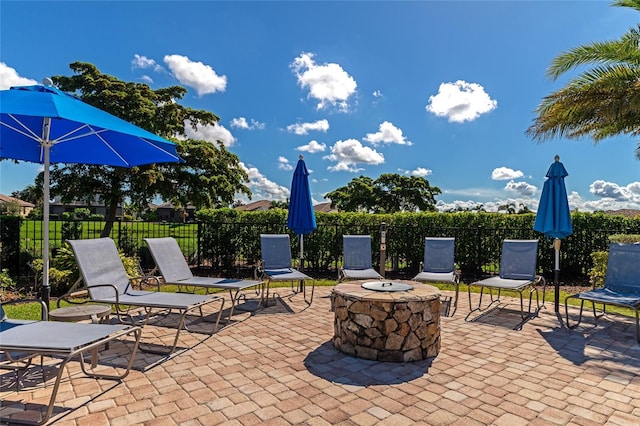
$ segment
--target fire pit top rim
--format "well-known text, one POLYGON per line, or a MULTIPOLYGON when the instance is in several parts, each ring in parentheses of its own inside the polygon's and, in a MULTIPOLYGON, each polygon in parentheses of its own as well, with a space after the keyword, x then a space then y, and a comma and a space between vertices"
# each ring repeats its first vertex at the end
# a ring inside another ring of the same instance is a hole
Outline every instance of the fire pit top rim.
POLYGON ((413 290, 413 286, 409 284, 395 281, 390 281, 379 280, 375 281, 368 281, 361 284, 361 287, 365 289, 370 290, 382 292, 391 292, 406 291, 413 290))
POLYGON ((360 285, 371 280, 364 280, 362 281, 352 281, 340 283, 335 286, 332 292, 340 295, 350 300, 389 302, 395 303, 398 302, 433 300, 440 298, 440 291, 437 287, 419 282, 406 280, 399 281, 413 286, 413 291, 385 292, 369 290, 360 285))

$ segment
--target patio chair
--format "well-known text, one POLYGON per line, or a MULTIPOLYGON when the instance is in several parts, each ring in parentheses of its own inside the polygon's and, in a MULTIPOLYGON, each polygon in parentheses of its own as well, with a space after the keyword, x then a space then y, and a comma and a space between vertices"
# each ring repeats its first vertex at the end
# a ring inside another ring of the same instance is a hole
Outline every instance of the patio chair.
MULTIPOLYGON (((135 290, 133 284, 142 282, 141 278, 130 279, 125 270, 113 240, 109 238, 99 238, 97 239, 75 240, 68 241, 72 248, 82 277, 92 301, 114 305, 117 318, 123 323, 147 325, 153 313, 163 313, 175 311, 179 312, 179 320, 174 340, 168 354, 172 354, 176 347, 180 333, 183 328, 189 331, 185 323, 185 317, 190 312, 196 310, 203 316, 202 307, 214 303, 220 303, 220 308, 211 335, 217 331, 224 305, 224 298, 219 296, 160 292, 160 281, 154 277, 146 277, 155 281, 157 291, 135 290), (146 314, 142 320, 134 320, 130 312, 134 308, 143 308, 146 314)), ((154 352, 149 349, 145 352, 154 352)))
POLYGON ((453 305, 453 310, 450 315, 453 315, 457 309, 459 290, 460 272, 455 269, 454 254, 455 238, 431 237, 425 237, 424 258, 420 265, 420 271, 413 279, 414 281, 427 282, 435 282, 452 283, 455 287, 455 295, 453 299, 449 297, 445 314, 448 316, 451 309, 451 305, 453 305))
POLYGON ((251 288, 255 288, 262 285, 263 281, 243 280, 237 279, 194 276, 176 240, 171 237, 164 238, 144 238, 157 268, 165 283, 178 285, 178 291, 182 291, 183 286, 187 291, 189 286, 195 290, 196 287, 206 288, 207 292, 212 289, 228 290, 231 301, 231 306, 228 318, 230 320, 233 314, 234 308, 238 300, 245 299, 245 294, 240 292, 251 288))
POLYGON ((523 322, 531 317, 532 296, 535 292, 537 306, 536 313, 540 306, 537 285, 543 282, 543 300, 546 289, 546 281, 542 276, 536 275, 538 240, 514 240, 504 239, 502 248, 499 275, 474 282, 468 285, 470 311, 466 318, 468 321, 472 312, 481 311, 490 307, 495 303, 499 303, 502 289, 518 292, 520 297, 520 312, 523 322), (477 308, 472 308, 471 295, 471 286, 480 286, 480 297, 477 308), (485 288, 489 290, 491 302, 486 308, 482 308, 483 293, 485 288), (528 291, 529 302, 528 311, 525 316, 523 294, 528 291), (497 290, 497 299, 493 297, 493 289, 497 290))
POLYGON ((372 267, 371 237, 368 235, 343 235, 343 265, 338 271, 338 282, 348 280, 376 279, 380 280, 384 278, 372 267))
POLYGON ((606 313, 606 305, 614 305, 631 309, 635 312, 636 338, 640 344, 640 323, 639 319, 640 297, 640 274, 638 270, 640 263, 640 243, 628 244, 610 243, 604 287, 595 287, 591 290, 567 296, 565 300, 565 308, 567 323, 567 327, 573 329, 581 323, 585 300, 592 302, 595 321, 606 313), (568 303, 569 298, 581 299, 580 311, 577 323, 569 326, 568 303), (598 315, 595 302, 603 304, 602 310, 598 315))
MULTIPOLYGON (((8 319, 3 306, 10 304, 29 302, 29 299, 0 303, 0 351, 3 356, 3 361, 0 365, 0 369, 14 370, 16 374, 16 385, 18 393, 21 376, 30 367, 32 359, 40 357, 44 381, 44 368, 42 359, 46 356, 57 362, 46 367, 53 366, 56 372, 55 379, 49 401, 45 411, 40 410, 40 418, 36 420, 14 404, 8 401, 3 401, 0 411, 0 422, 40 425, 46 423, 52 415, 56 398, 65 368, 71 359, 78 358, 82 371, 86 376, 100 379, 121 380, 129 374, 137 351, 142 329, 138 326, 75 323, 47 321, 47 309, 45 304, 40 300, 43 321, 8 319), (115 340, 123 339, 133 334, 133 343, 126 367, 113 367, 103 372, 93 372, 88 370, 83 355, 115 340)), ((31 408, 34 404, 29 404, 24 408, 31 408)))
POLYGON ((315 280, 307 275, 292 267, 290 239, 288 234, 260 234, 261 246, 261 254, 262 258, 259 270, 260 278, 266 282, 266 294, 264 297, 264 306, 268 305, 269 292, 271 282, 291 282, 294 293, 302 292, 306 304, 311 305, 313 298, 315 287, 315 280), (307 301, 306 286, 306 280, 311 280, 312 284, 311 296, 307 301), (293 283, 298 282, 298 290, 293 289, 293 283))

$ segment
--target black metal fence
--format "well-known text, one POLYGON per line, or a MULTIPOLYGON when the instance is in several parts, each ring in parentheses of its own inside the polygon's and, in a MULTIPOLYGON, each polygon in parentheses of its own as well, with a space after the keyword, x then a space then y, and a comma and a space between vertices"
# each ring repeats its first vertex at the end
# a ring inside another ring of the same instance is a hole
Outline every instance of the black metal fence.
MULTIPOLYGON (((456 262, 462 270, 464 282, 497 272, 503 239, 539 239, 538 267, 544 276, 553 277, 554 255, 550 240, 529 228, 443 227, 428 229, 405 225, 400 226, 390 225, 385 227, 386 243, 385 250, 381 251, 382 226, 318 224, 318 229, 304 238, 304 269, 318 276, 335 278, 342 259, 342 235, 368 234, 372 236, 372 253, 375 267, 379 270, 382 260, 387 278, 410 278, 417 273, 423 254, 425 236, 447 236, 456 238, 456 262)), ((147 237, 174 237, 193 266, 208 274, 241 277, 251 277, 260 258, 260 233, 291 233, 293 259, 299 258, 299 238, 288 230, 285 223, 210 222, 206 223, 167 223, 132 221, 119 221, 114 223, 110 236, 125 254, 139 257, 143 269, 153 269, 153 263, 142 240, 147 237)), ((11 275, 27 281, 34 275, 28 264, 33 258, 42 257, 42 227, 40 221, 18 220, 19 232, 4 218, 0 218, 1 241, 0 269, 8 269, 11 275)), ((637 229, 574 229, 574 234, 562 241, 561 258, 561 279, 568 281, 585 281, 589 270, 593 264, 590 253, 608 248, 608 236, 620 233, 640 233, 640 225, 637 229)), ((53 220, 50 227, 50 245, 54 255, 65 239, 98 238, 105 224, 99 221, 75 221, 53 220)))

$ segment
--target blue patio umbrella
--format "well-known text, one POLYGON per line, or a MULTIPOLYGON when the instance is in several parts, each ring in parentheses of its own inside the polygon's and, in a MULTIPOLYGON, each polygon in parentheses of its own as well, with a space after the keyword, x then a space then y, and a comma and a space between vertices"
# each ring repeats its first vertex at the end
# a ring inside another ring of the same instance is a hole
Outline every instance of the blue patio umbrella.
POLYGON ((304 252, 303 239, 305 234, 309 234, 317 228, 315 213, 313 206, 308 178, 308 172, 302 155, 300 155, 296 168, 294 172, 291 186, 287 225, 295 234, 299 235, 300 249, 300 257, 301 267, 303 267, 304 252))
POLYGON ((544 183, 540 201, 533 228, 536 231, 543 233, 548 237, 554 239, 555 261, 554 271, 555 303, 555 312, 559 311, 559 284, 558 280, 559 270, 559 261, 560 245, 561 239, 565 238, 573 233, 571 217, 564 179, 568 174, 557 154, 546 175, 548 179, 544 183))
POLYGON ((0 91, 0 159, 22 160, 42 164, 44 173, 43 246, 43 275, 42 290, 43 300, 48 304, 50 290, 49 281, 49 169, 51 163, 71 163, 104 165, 129 168, 145 164, 183 161, 177 154, 175 144, 119 118, 83 102, 77 98, 52 87, 50 79, 45 79, 45 85, 22 86, 0 91))

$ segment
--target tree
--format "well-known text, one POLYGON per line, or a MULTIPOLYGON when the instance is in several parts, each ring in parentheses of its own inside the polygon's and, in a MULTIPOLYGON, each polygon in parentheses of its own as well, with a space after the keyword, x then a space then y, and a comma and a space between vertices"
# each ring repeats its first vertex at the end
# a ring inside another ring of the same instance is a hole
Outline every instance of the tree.
MULTIPOLYGON (((525 133, 539 141, 557 137, 577 138, 590 137, 597 143, 608 137, 624 134, 636 136, 640 135, 640 25, 630 29, 618 40, 599 42, 579 46, 556 57, 547 70, 547 76, 554 81, 568 71, 585 66, 593 66, 574 78, 563 88, 545 97, 536 110, 537 116, 525 133)), ((640 0, 616 0, 611 5, 630 8, 640 11, 640 0)), ((634 152, 640 160, 640 143, 634 152)))
POLYGON ((325 198, 330 199, 332 207, 337 207, 343 211, 359 211, 379 213, 391 213, 405 211, 435 211, 435 196, 442 192, 439 188, 430 186, 428 180, 422 177, 410 176, 395 174, 383 174, 375 180, 365 176, 356 177, 346 185, 326 194, 325 198))
POLYGON ((29 202, 35 205, 43 205, 43 191, 42 187, 35 184, 28 184, 25 188, 21 190, 15 191, 11 194, 12 197, 17 198, 24 201, 29 202))
POLYGON ((243 193, 250 197, 252 193, 244 183, 248 181, 248 176, 239 163, 237 156, 231 153, 219 142, 215 144, 201 140, 186 139, 185 126, 190 125, 195 129, 202 125, 215 125, 219 119, 214 113, 182 106, 178 102, 188 91, 179 85, 153 90, 146 84, 122 81, 112 76, 103 74, 91 63, 76 62, 69 65, 76 75, 70 76, 53 76, 53 82, 59 89, 76 94, 85 102, 177 143, 177 151, 186 163, 174 164, 159 164, 137 167, 131 169, 90 165, 53 165, 51 169, 51 191, 53 195, 60 195, 65 203, 75 199, 86 200, 93 199, 97 193, 107 208, 106 224, 101 236, 110 235, 118 204, 128 199, 133 208, 142 208, 157 195, 177 206, 184 206, 190 203, 197 208, 218 207, 232 203, 236 193, 243 193))
POLYGON ((361 176, 353 179, 346 185, 326 194, 324 198, 331 200, 331 207, 336 207, 340 210, 348 212, 369 211, 373 211, 375 203, 375 198, 373 192, 373 180, 365 176, 361 176))

